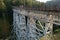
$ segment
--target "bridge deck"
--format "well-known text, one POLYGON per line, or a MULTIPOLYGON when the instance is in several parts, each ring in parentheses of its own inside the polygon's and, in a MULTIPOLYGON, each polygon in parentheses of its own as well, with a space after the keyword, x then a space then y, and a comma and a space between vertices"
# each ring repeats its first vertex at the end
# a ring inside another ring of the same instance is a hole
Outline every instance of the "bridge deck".
MULTIPOLYGON (((35 12, 33 11, 29 11, 22 9, 24 10, 17 9, 13 9, 14 11, 18 13, 26 16, 31 17, 35 19, 44 19, 42 20, 46 21, 45 18, 47 17, 48 19, 48 16, 47 15, 52 13, 53 15, 53 12, 49 12, 39 11, 35 12)), ((54 18, 53 17, 53 22, 55 24, 60 25, 60 23, 58 23, 54 22, 55 21, 56 21, 60 22, 60 19, 56 18, 58 19, 54 18)), ((56 14, 57 14, 57 13, 56 12, 56 14)))

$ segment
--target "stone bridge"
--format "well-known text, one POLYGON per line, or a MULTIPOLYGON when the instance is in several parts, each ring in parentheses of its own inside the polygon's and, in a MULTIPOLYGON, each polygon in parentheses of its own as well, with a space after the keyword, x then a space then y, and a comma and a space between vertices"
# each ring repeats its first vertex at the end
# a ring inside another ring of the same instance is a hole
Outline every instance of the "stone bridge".
POLYGON ((60 13, 60 12, 53 12, 39 11, 27 10, 18 8, 14 8, 13 11, 13 32, 16 33, 12 36, 13 40, 39 40, 41 37, 46 35, 47 34, 51 34, 52 36, 53 32, 53 24, 60 25, 60 15, 59 17, 60 13), (43 30, 38 29, 36 25, 37 25, 36 22, 38 19, 39 21, 38 20, 39 24, 39 25, 42 29, 43 30), (41 21, 44 22, 44 27, 41 23, 41 21), (49 31, 48 32, 48 30, 49 30, 49 31), (13 36, 14 36, 14 37, 13 38, 13 36))

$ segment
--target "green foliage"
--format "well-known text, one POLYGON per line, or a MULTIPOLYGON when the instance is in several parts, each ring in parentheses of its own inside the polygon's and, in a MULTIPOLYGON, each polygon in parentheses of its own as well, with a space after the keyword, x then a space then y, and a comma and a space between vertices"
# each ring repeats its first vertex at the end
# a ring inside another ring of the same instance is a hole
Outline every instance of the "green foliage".
POLYGON ((6 7, 6 6, 3 1, 4 0, 0 0, 0 13, 5 11, 6 7))
POLYGON ((11 2, 12 6, 19 6, 20 4, 19 0, 12 0, 11 2))
POLYGON ((10 33, 9 28, 11 23, 12 17, 12 4, 11 0, 0 0, 0 35, 1 33, 0 37, 4 37, 3 36, 5 37, 10 33))
POLYGON ((43 30, 44 24, 42 21, 38 20, 36 20, 36 25, 38 29, 43 30))

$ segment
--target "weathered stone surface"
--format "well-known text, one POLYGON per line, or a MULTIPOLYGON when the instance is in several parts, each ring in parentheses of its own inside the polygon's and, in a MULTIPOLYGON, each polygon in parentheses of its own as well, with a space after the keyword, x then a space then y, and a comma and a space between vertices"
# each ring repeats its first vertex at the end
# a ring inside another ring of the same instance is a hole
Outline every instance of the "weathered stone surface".
POLYGON ((27 38, 25 38, 26 36, 26 25, 25 16, 21 15, 19 15, 19 13, 14 12, 13 15, 13 25, 14 25, 13 29, 16 35, 15 34, 16 38, 15 36, 16 39, 14 40, 22 40, 27 38))
POLYGON ((14 13, 13 13, 13 25, 15 26, 13 27, 13 32, 15 32, 13 34, 15 33, 15 35, 12 36, 15 36, 15 38, 13 38, 14 40, 38 40, 40 36, 43 36, 40 34, 40 31, 37 28, 35 24, 35 22, 34 19, 30 17, 27 17, 27 18, 24 15, 22 15, 16 12, 16 10, 14 11, 14 13), (36 31, 37 30, 37 31, 36 31), (38 31, 38 32, 37 32, 38 31))

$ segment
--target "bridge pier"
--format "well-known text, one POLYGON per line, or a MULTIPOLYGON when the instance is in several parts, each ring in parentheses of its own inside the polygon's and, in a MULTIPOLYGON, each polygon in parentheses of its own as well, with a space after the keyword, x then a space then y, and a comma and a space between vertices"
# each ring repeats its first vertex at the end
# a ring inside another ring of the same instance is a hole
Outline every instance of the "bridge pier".
POLYGON ((13 15, 13 30, 11 31, 15 32, 11 34, 13 34, 12 37, 13 35, 12 40, 26 40, 26 25, 25 16, 21 15, 18 13, 14 12, 13 15), (14 34, 15 34, 15 35, 14 36, 14 34))
POLYGON ((45 34, 45 40, 52 40, 52 34, 53 34, 53 15, 49 15, 48 18, 46 18, 46 23, 45 23, 45 31, 44 31, 45 33, 44 33, 45 34), (49 35, 47 36, 47 35, 49 35), (49 36, 49 37, 48 37, 49 36))

